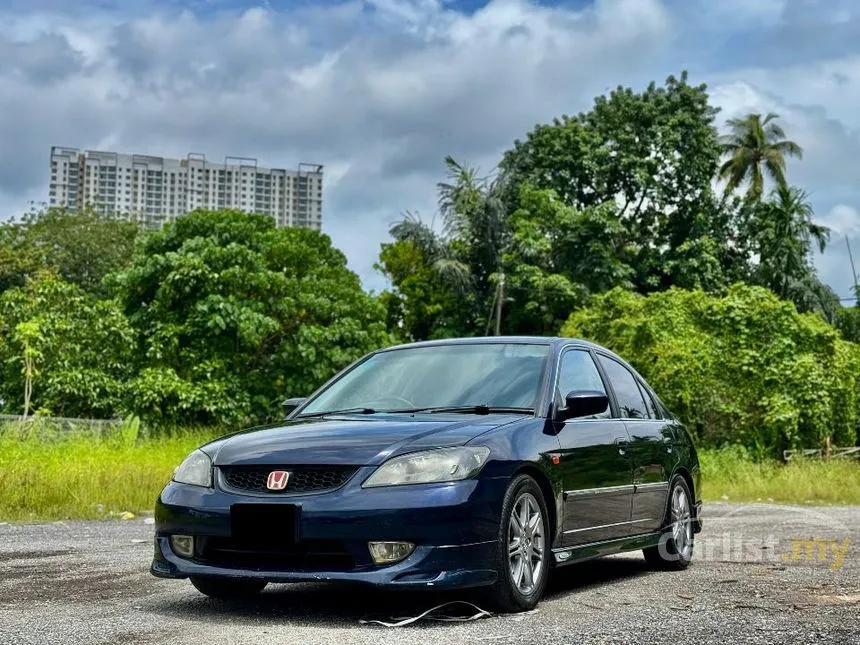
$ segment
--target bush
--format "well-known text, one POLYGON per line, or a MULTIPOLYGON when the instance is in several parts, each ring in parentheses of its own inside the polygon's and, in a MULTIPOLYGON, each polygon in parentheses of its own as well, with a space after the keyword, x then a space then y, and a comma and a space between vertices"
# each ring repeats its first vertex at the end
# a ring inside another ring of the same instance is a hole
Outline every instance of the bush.
POLYGON ((836 312, 834 324, 840 331, 845 339, 856 343, 860 342, 860 306, 852 306, 850 307, 841 307, 836 312))
POLYGON ((799 314, 791 303, 782 301, 765 289, 739 284, 731 287, 723 297, 676 289, 644 297, 616 289, 594 299, 592 305, 571 315, 561 334, 587 338, 618 352, 640 371, 666 403, 697 436, 703 446, 741 445, 757 456, 778 455, 786 448, 823 446, 829 437, 833 445, 853 445, 857 439, 860 347, 842 339, 839 333, 815 314, 799 314))

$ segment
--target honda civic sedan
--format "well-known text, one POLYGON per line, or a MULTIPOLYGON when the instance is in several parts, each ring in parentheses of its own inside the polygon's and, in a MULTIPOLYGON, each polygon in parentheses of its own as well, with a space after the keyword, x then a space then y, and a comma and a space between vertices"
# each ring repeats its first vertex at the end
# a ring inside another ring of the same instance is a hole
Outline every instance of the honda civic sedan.
POLYGON ((570 338, 495 337, 422 342, 378 350, 352 364, 307 398, 287 400, 285 421, 228 435, 193 451, 181 464, 157 500, 155 512, 155 553, 150 572, 164 578, 188 578, 201 593, 223 599, 257 594, 269 583, 337 580, 399 588, 483 588, 498 611, 525 611, 538 604, 552 569, 600 556, 641 549, 647 562, 658 568, 684 570, 692 560, 695 533, 700 531, 700 468, 692 437, 632 366, 605 348, 570 338))

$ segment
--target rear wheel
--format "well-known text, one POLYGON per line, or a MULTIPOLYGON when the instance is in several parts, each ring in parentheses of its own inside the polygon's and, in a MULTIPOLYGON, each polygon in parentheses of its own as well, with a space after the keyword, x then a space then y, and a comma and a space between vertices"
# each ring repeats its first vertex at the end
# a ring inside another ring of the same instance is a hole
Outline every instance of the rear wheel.
POLYGON ((550 563, 550 536, 546 506, 539 485, 528 475, 520 475, 511 482, 504 500, 496 552, 498 580, 491 589, 491 601, 496 609, 505 612, 515 612, 529 610, 535 607, 543 594, 547 582, 550 563))
POLYGON ((215 599, 228 600, 240 599, 255 595, 263 590, 267 583, 266 581, 213 577, 201 577, 191 576, 190 581, 197 590, 205 595, 215 599))
POLYGON ((646 561, 653 567, 666 570, 679 570, 687 568, 692 561, 694 542, 694 536, 692 512, 692 497, 688 486, 683 477, 676 476, 671 484, 663 530, 659 544, 643 550, 646 561))

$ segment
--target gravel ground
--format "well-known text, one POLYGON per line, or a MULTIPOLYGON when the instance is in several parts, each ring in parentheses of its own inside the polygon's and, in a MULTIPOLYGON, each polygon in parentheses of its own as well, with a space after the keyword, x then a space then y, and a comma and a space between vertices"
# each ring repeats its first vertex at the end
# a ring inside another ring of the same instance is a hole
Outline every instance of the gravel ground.
POLYGON ((794 507, 770 505, 709 504, 705 510, 706 528, 697 538, 695 564, 683 572, 650 572, 638 552, 572 566, 555 572, 546 597, 535 612, 454 623, 423 621, 398 629, 360 624, 360 620, 412 616, 443 602, 462 599, 479 600, 472 596, 416 593, 396 594, 332 584, 271 585, 260 597, 242 605, 206 600, 185 581, 160 580, 148 575, 152 528, 141 519, 106 522, 70 522, 41 525, 0 525, 0 644, 252 643, 256 645, 299 643, 439 644, 480 643, 720 643, 860 643, 860 507, 794 507), (822 540, 809 545, 791 540, 822 540))

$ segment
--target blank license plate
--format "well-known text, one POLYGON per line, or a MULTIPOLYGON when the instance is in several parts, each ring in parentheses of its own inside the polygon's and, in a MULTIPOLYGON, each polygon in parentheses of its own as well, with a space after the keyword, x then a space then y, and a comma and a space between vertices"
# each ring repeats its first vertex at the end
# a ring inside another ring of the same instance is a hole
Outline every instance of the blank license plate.
POLYGON ((234 540, 249 543, 275 545, 288 545, 295 544, 299 538, 299 525, 300 507, 293 504, 233 504, 231 508, 231 533, 234 540))

